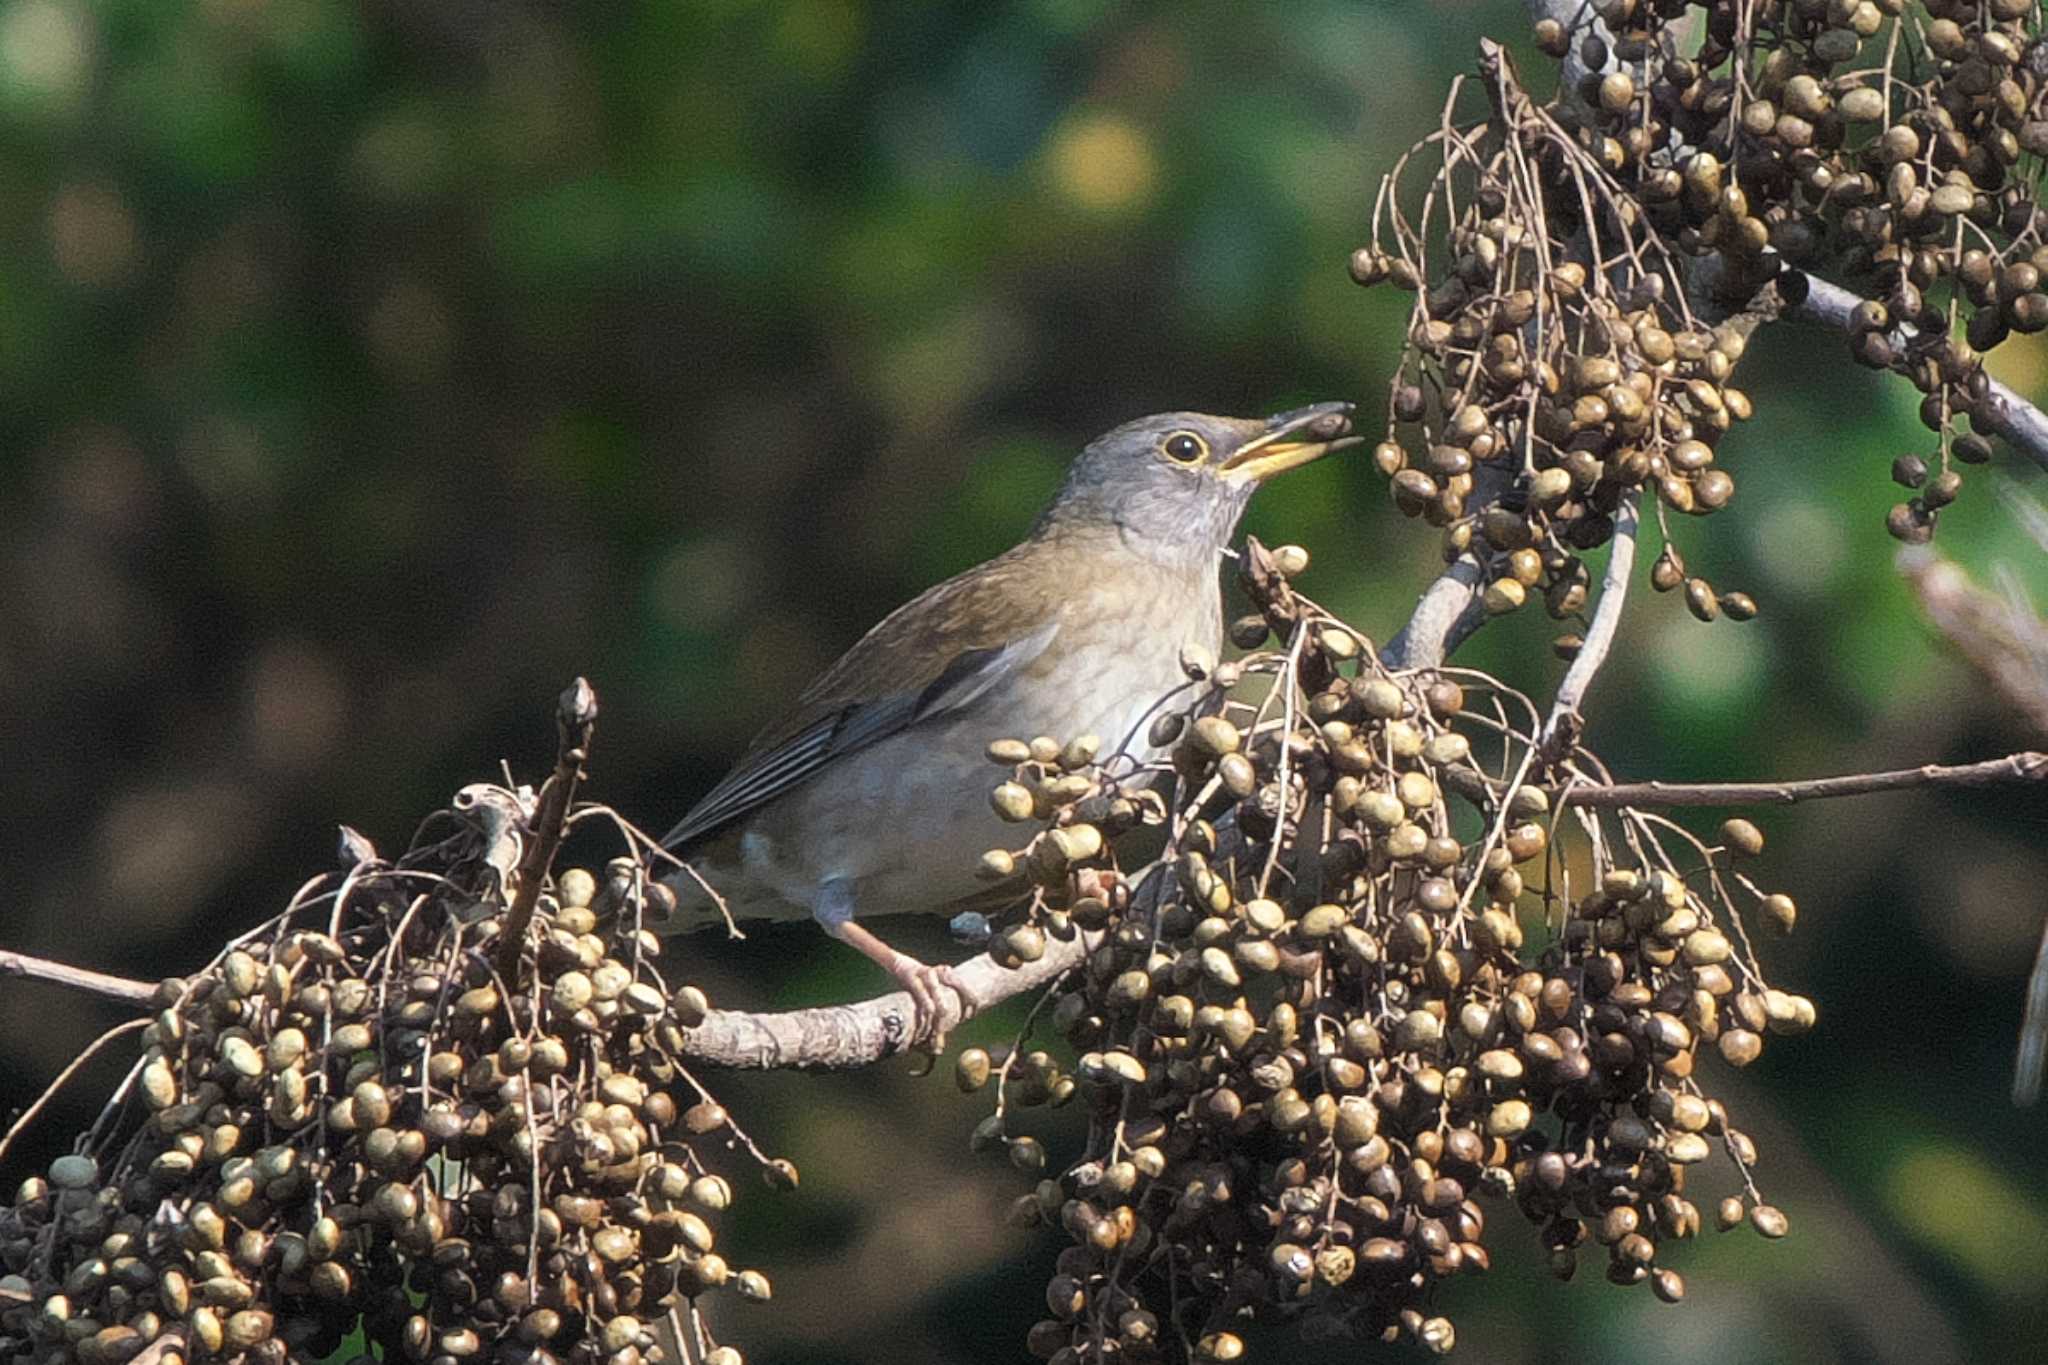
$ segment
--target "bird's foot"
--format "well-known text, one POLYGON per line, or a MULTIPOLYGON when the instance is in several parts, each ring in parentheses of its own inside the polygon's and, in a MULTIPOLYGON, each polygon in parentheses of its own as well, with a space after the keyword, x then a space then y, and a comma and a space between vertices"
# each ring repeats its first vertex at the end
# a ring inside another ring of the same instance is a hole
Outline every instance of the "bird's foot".
POLYGON ((958 1003, 957 1022, 963 1022, 973 1015, 979 1003, 962 982, 952 966, 945 964, 931 965, 897 951, 886 969, 889 974, 911 997, 913 1009, 912 1027, 909 1041, 912 1046, 936 1053, 944 1048, 945 1036, 940 1024, 944 1014, 944 1005, 939 993, 942 989, 952 992, 958 1003))
POLYGON ((935 1052, 943 1045, 941 989, 952 991, 959 1004, 957 1018, 963 1021, 974 1013, 980 1002, 965 988, 952 967, 943 964, 934 967, 887 945, 869 929, 852 920, 850 913, 818 916, 827 931, 877 964, 912 998, 913 1016, 907 1046, 935 1052))

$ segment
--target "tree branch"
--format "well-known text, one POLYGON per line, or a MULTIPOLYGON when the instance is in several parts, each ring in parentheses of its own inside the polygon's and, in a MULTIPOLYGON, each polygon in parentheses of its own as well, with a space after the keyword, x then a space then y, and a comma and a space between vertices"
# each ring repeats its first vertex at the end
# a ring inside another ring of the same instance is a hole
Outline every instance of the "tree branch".
POLYGON ((2048 782, 2048 752, 2026 751, 1987 761, 1959 766, 1925 765, 1915 768, 1787 782, 1751 782, 1686 784, 1655 781, 1564 788, 1552 793, 1553 800, 1584 808, 1613 808, 1631 806, 1727 806, 1794 803, 1807 800, 1863 795, 1922 787, 1951 788, 1981 788, 2016 782, 2048 782))
MULTIPOLYGON (((908 1049, 913 1021, 913 1002, 908 992, 897 992, 858 1003, 773 1013, 714 1010, 689 1034, 685 1054, 691 1060, 734 1069, 844 1070, 862 1066, 908 1049)), ((1070 942, 1050 941, 1043 957, 1018 969, 1003 968, 985 953, 953 969, 953 974, 981 1010, 1054 980, 1082 962, 1095 936, 1076 935, 1070 942)), ((940 991, 936 1027, 939 1033, 951 1032, 964 1018, 951 991, 940 991)))
MULTIPOLYGON (((2048 414, 1998 380, 1989 381, 1995 412, 1994 432, 1987 433, 2003 436, 2012 446, 2042 467, 2048 470, 2048 414)), ((1809 274, 1806 297, 1792 308, 1792 315, 1820 322, 1841 331, 1849 331, 1851 311, 1864 300, 1852 290, 1809 274)), ((1907 339, 1917 334, 1909 325, 1901 323, 1894 330, 1907 339)))
MULTIPOLYGON (((1389 670, 1403 671, 1436 669, 1489 618, 1482 599, 1486 573, 1478 557, 1469 550, 1458 556, 1424 591, 1406 624, 1382 647, 1381 661, 1389 670)), ((1509 471, 1496 465, 1485 465, 1474 471, 1472 488, 1466 500, 1469 507, 1483 507, 1498 498, 1513 478, 1509 471)))
POLYGON ((1468 553, 1460 555, 1423 593, 1407 624, 1387 642, 1380 657, 1387 668, 1398 671, 1433 668, 1439 665, 1487 619, 1482 599, 1483 572, 1476 558, 1468 553))
MULTIPOLYGON (((711 1065, 739 1069, 838 1070, 862 1066, 908 1049, 914 1012, 907 992, 897 992, 856 1003, 777 1012, 710 1010, 703 1023, 688 1032, 684 1057, 711 1065)), ((974 1000, 974 1010, 982 1010, 1052 980, 1080 963, 1097 936, 1077 936, 1069 942, 1051 941, 1042 958, 1019 969, 1004 968, 984 953, 955 968, 953 973, 974 1000)), ((0 974, 44 981, 127 1004, 148 1006, 159 984, 82 969, 22 953, 0 950, 0 974)), ((939 992, 938 1031, 948 1032, 965 1019, 952 992, 939 992)))
MULTIPOLYGON (((907 1050, 915 1012, 909 994, 897 992, 854 1004, 780 1012, 711 1011, 701 1025, 689 1031, 682 1055, 691 1060, 734 1069, 840 1070, 859 1067, 907 1050)), ((1571 787, 1551 793, 1559 803, 1589 808, 1778 804, 1923 787, 1970 788, 2048 780, 2048 753, 2030 751, 1963 766, 1924 765, 1919 768, 1791 782, 1684 784, 1657 782, 1571 787)), ((985 953, 954 969, 979 1010, 1048 983, 1082 963, 1096 938, 1079 934, 1070 941, 1053 941, 1042 958, 1017 970, 1000 967, 985 953)), ((79 969, 18 953, 0 952, 0 974, 40 979, 133 1004, 146 1004, 157 985, 79 969)), ((940 992, 939 1030, 956 1028, 963 1017, 949 992, 940 992)), ((1457 780, 1446 770, 1447 785, 1482 800, 1491 796, 1482 779, 1457 780)))
POLYGON ((1624 609, 1633 572, 1639 527, 1638 494, 1631 490, 1616 507, 1611 553, 1604 573, 1601 594, 1585 638, 1556 693, 1538 747, 1550 751, 1570 727, 1564 748, 1575 742, 1580 725, 1580 706, 1609 652, 1624 609))
POLYGON ((0 949, 0 978, 13 977, 46 981, 98 996, 140 1006, 149 1006, 157 989, 157 983, 130 979, 81 968, 9 950, 0 949))

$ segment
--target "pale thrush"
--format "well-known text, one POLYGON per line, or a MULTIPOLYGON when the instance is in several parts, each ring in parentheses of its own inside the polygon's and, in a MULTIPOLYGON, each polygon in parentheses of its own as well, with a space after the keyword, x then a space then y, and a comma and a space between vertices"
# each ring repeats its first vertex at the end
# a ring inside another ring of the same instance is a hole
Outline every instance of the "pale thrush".
MULTIPOLYGON (((1324 403, 1257 420, 1172 412, 1125 423, 1085 447, 1021 544, 922 593, 886 617, 800 694, 791 713, 767 728, 734 767, 662 841, 719 889, 735 917, 814 917, 831 934, 866 954, 913 996, 920 1035, 934 1016, 937 984, 955 985, 950 976, 886 945, 854 917, 941 910, 976 891, 979 856, 1005 839, 987 796, 997 778, 984 751, 1001 736, 1101 737, 1103 753, 1149 758, 1144 719, 1161 697, 1186 682, 1184 655, 1217 659, 1222 639, 1219 557, 1259 484, 1361 439, 1350 434, 1349 403, 1324 403)), ((684 910, 679 926, 701 926, 710 907, 691 877, 672 877, 684 910)))

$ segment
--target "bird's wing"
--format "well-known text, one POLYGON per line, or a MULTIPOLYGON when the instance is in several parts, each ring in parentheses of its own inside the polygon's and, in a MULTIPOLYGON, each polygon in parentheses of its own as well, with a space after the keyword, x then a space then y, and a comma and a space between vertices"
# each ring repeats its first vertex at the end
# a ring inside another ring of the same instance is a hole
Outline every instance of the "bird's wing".
POLYGON ((1057 632, 1056 593, 1012 553, 928 590, 877 625, 800 696, 792 713, 760 736, 730 772, 661 841, 675 850, 762 806, 816 774, 826 764, 936 716, 954 712, 1041 656, 1057 632))

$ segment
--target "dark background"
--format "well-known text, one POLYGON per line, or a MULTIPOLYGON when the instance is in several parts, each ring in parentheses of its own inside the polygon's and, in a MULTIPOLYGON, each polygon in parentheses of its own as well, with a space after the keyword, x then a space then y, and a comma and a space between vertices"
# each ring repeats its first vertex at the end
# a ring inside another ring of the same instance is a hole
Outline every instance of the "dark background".
MULTIPOLYGON (((20 0, 0 6, 0 850, 6 946, 145 977, 192 967, 326 866, 339 820, 392 847, 464 782, 545 772, 555 692, 581 672, 604 698, 592 794, 665 829, 805 679, 897 601, 1013 541, 1079 443, 1125 417, 1176 406, 1246 414, 1349 396, 1377 423, 1406 301, 1352 288, 1342 262, 1365 236, 1377 177, 1436 117, 1481 32, 1520 39, 1515 3, 935 4, 784 0, 622 4, 20 0)), ((1793 1237, 1713 1236, 1675 1256, 1693 1291, 1680 1309, 1600 1282, 1548 1283, 1507 1206, 1495 1213, 1496 1272, 1447 1296, 1474 1361, 1933 1361, 2048 1357, 2048 1191, 2041 1117, 2006 1100, 2022 983, 2048 900, 2048 800, 2010 794, 1890 797, 1765 813, 1768 881, 1801 901, 1800 933, 1765 950, 1780 984, 1817 1000, 1823 1026, 1725 1085, 1793 1237)), ((1796 776, 1994 755, 2040 742, 1918 620, 1882 529, 1890 458, 1923 445, 1908 392, 1851 368, 1836 338, 1797 331, 1761 342, 1744 372, 1760 416, 1723 449, 1742 490, 1730 512, 1682 527, 1688 559, 1765 604, 1757 623, 1697 625, 1674 599, 1643 596, 1593 699, 1592 742, 1627 776, 1796 776)), ((775 1306, 720 1310, 754 1361, 1000 1360, 1019 1354, 1055 1244, 1000 1226, 1023 1178, 965 1155, 982 1104, 894 1066, 855 1078, 712 1078, 752 1132, 805 1171, 796 1196, 744 1188, 728 1255, 776 1277, 775 1306)), ((1305 588, 1373 634, 1390 633, 1433 568, 1434 539, 1394 515, 1381 480, 1358 458, 1299 474, 1262 496, 1248 527, 1315 553, 1305 588)), ((670 952, 722 1004, 765 1008, 865 996, 882 984, 862 961, 800 924, 670 952)), ((45 986, 0 981, 0 1097, 15 1110, 118 1014, 45 986)), ((1944 521, 1941 546, 1982 574, 2003 563, 2048 601, 2044 563, 1979 476, 1944 521)), ((1462 657, 1540 693, 1556 682, 1536 613, 1489 629, 1462 657)), ((8 1186, 96 1111, 116 1066, 89 1069, 8 1166, 8 1186)), ((2015 340, 1998 357, 2007 381, 2041 394, 2048 349, 2015 340)), ((908 946, 949 952, 938 927, 895 922, 908 946)), ((967 1030, 1001 1038, 1008 1013, 967 1030)))

